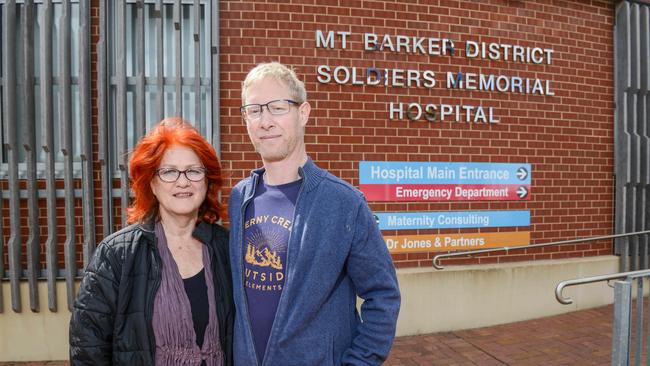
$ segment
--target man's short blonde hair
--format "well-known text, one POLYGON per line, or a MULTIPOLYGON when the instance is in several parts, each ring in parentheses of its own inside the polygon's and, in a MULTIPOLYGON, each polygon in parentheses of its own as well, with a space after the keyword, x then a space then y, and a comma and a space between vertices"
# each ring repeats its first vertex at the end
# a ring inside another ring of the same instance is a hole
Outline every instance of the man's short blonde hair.
POLYGON ((307 93, 303 82, 299 80, 295 72, 290 68, 278 62, 271 62, 267 63, 262 63, 250 70, 242 84, 242 103, 247 105, 246 96, 248 88, 255 83, 263 80, 266 78, 271 78, 284 84, 289 88, 290 95, 293 100, 299 103, 307 102, 307 93))

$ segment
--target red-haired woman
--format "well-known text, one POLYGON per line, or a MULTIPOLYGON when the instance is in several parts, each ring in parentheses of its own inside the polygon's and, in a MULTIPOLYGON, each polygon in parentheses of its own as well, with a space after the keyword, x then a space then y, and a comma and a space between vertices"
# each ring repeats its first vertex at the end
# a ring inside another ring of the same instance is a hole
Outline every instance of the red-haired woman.
POLYGON ((222 207, 218 198, 222 183, 221 170, 214 148, 188 123, 179 119, 165 119, 138 142, 132 154, 130 168, 134 201, 128 212, 128 221, 131 225, 105 238, 99 246, 87 268, 73 309, 70 327, 70 357, 72 365, 192 365, 219 366, 232 364, 232 333, 233 319, 232 288, 228 258, 228 232, 216 223, 222 216, 222 207))

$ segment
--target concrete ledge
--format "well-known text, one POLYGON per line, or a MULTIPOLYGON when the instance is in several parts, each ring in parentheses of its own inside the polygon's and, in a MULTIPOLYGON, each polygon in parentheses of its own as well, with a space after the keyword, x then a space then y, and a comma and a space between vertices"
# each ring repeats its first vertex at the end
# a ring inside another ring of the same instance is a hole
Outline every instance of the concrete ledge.
MULTIPOLYGON (((618 272, 618 256, 604 256, 586 258, 514 263, 492 265, 450 266, 440 271, 432 269, 398 269, 398 278, 402 294, 402 305, 397 330, 399 336, 474 328, 537 318, 605 305, 613 303, 613 290, 604 282, 572 287, 565 290, 565 295, 572 297, 575 302, 571 305, 562 305, 557 302, 554 295, 555 286, 562 280, 618 272)), ((15 314, 11 308, 9 282, 1 282, 4 299, 4 312, 0 314, 0 362, 15 361, 68 360, 68 328, 70 313, 67 309, 65 283, 57 282, 58 312, 54 313, 47 308, 47 288, 45 282, 39 282, 41 312, 35 313, 29 309, 28 288, 26 282, 21 283, 23 311, 15 314)))
POLYGON ((46 281, 39 281, 38 286, 40 312, 32 312, 30 308, 28 282, 21 282, 20 288, 21 292, 22 310, 19 314, 11 309, 11 295, 9 282, 1 282, 3 294, 3 311, 0 315, 0 362, 17 361, 64 360, 69 359, 68 350, 68 328, 71 314, 68 309, 65 281, 57 281, 57 312, 51 312, 48 307, 47 286, 46 281))
POLYGON ((603 282, 570 287, 565 289, 564 294, 575 301, 570 305, 562 305, 556 301, 554 292, 557 284, 564 280, 618 272, 619 258, 615 256, 596 257, 527 262, 521 262, 492 265, 449 266, 442 270, 436 270, 432 268, 402 269, 398 270, 398 279, 402 295, 402 304, 397 329, 397 336, 422 334, 445 331, 475 328, 538 318, 611 304, 613 300, 613 289, 603 282))

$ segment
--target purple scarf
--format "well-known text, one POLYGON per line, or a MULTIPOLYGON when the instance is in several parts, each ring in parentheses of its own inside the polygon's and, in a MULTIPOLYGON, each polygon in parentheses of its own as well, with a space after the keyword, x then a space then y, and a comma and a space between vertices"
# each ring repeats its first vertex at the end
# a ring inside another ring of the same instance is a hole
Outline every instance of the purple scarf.
POLYGON ((203 360, 207 366, 222 366, 224 355, 220 345, 214 286, 210 258, 207 246, 203 244, 203 263, 208 295, 209 311, 209 321, 205 331, 204 342, 201 349, 196 343, 196 335, 194 330, 190 303, 184 288, 183 281, 175 261, 168 247, 166 237, 162 225, 159 220, 155 226, 155 233, 157 240, 157 245, 162 262, 161 283, 155 297, 152 324, 156 342, 155 361, 156 366, 199 366, 203 360))

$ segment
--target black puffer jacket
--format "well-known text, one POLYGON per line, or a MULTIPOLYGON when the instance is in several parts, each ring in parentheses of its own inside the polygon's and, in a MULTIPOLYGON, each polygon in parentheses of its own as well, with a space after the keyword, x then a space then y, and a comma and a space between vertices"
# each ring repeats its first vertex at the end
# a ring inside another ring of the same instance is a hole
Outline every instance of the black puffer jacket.
MULTIPOLYGON (((100 244, 87 268, 75 302, 70 324, 70 359, 72 365, 154 365, 155 355, 155 337, 153 333, 152 322, 154 298, 159 287, 161 276, 161 260, 158 252, 152 223, 131 225, 109 236, 100 244)), ((214 278, 217 312, 221 345, 225 355, 225 366, 232 366, 232 338, 234 311, 228 251, 228 231, 218 225, 199 223, 192 235, 207 245, 210 253, 214 278)))

